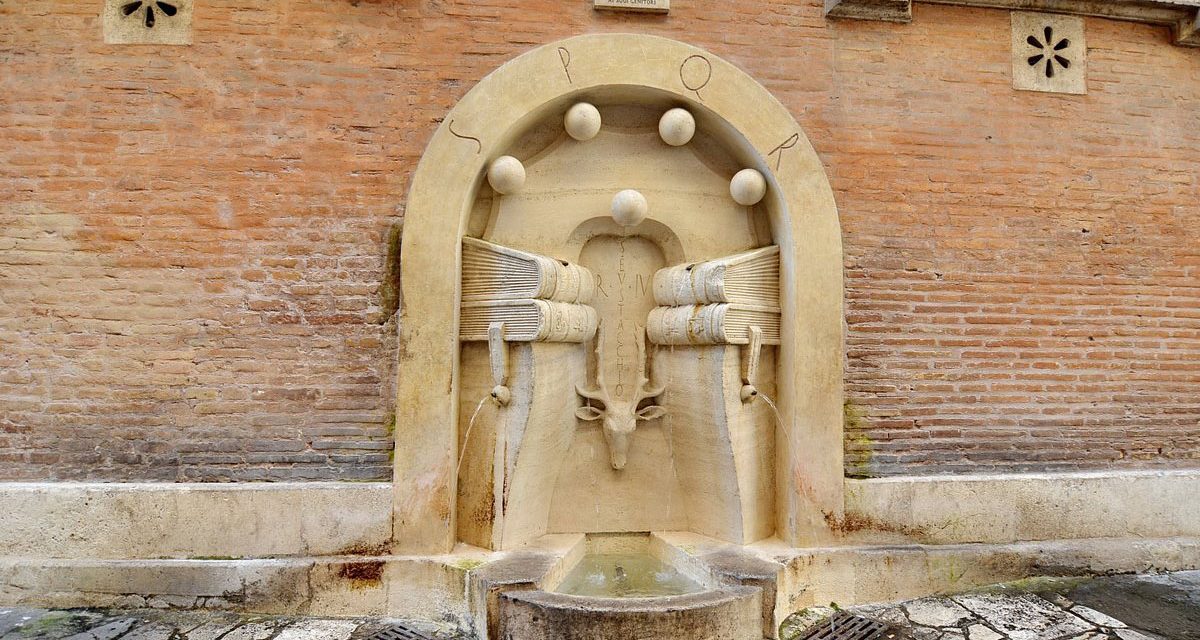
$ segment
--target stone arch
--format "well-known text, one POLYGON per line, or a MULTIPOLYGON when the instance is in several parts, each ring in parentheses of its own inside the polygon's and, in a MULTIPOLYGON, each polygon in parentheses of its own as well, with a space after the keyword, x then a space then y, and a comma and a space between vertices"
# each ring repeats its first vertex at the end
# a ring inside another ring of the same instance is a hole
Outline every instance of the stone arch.
POLYGON ((458 308, 462 238, 467 231, 472 204, 491 160, 502 154, 530 123, 592 92, 658 92, 694 112, 698 127, 706 128, 745 166, 760 170, 768 179, 768 209, 775 243, 781 247, 782 344, 777 366, 778 402, 785 430, 776 451, 776 535, 791 545, 813 544, 825 538, 827 518, 842 515, 842 252, 839 222, 831 188, 815 151, 787 109, 749 75, 709 52, 671 39, 636 34, 600 34, 579 36, 544 45, 511 60, 483 79, 458 102, 435 132, 414 175, 406 206, 401 272, 404 305, 401 312, 394 485, 394 544, 398 553, 447 553, 455 543, 454 509, 458 428, 458 308))

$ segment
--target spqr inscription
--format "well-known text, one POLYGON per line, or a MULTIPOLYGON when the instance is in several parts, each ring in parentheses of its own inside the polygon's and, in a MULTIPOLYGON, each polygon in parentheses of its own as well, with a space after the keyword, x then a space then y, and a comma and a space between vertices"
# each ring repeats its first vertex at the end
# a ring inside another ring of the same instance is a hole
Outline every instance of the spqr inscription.
POLYGON ((778 171, 780 167, 784 151, 793 147, 799 142, 799 133, 794 133, 781 143, 766 154, 769 158, 772 155, 776 155, 775 171, 778 171))
POLYGON ((475 142, 477 146, 476 154, 480 153, 482 149, 482 144, 480 139, 475 137, 461 134, 455 131, 454 126, 454 122, 452 119, 448 125, 448 129, 452 135, 458 138, 475 142))
POLYGON ((569 84, 574 84, 569 69, 571 62, 571 55, 569 50, 564 47, 558 47, 557 50, 563 70, 565 74, 569 84))
POLYGON ((697 98, 703 101, 700 91, 712 80, 712 64, 704 55, 694 54, 684 59, 679 68, 680 79, 684 87, 696 94, 697 98))

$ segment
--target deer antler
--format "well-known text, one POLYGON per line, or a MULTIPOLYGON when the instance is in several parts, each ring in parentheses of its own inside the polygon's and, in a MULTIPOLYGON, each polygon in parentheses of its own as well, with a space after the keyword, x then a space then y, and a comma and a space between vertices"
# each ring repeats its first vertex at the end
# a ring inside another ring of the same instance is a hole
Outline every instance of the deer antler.
POLYGON ((599 328, 597 328, 595 339, 596 346, 595 347, 596 373, 595 375, 596 389, 589 389, 581 385, 576 384, 576 390, 579 395, 589 400, 593 400, 605 403, 606 407, 610 402, 610 394, 604 379, 603 342, 599 328))
POLYGON ((662 394, 665 388, 665 384, 657 387, 648 387, 650 380, 647 373, 649 366, 646 356, 646 349, 645 347, 646 335, 644 330, 638 332, 640 338, 637 340, 638 352, 638 360, 640 371, 640 381, 634 397, 634 407, 642 400, 655 397, 662 394))

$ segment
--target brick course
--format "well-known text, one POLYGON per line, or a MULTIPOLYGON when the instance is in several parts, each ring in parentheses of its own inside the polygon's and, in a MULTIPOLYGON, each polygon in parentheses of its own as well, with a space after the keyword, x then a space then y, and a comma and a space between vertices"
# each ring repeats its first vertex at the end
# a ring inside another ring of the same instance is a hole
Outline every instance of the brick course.
POLYGON ((440 118, 487 72, 533 46, 583 32, 639 31, 693 42, 743 67, 789 106, 822 156, 836 193, 845 243, 847 334, 847 472, 856 475, 1034 469, 1196 466, 1200 446, 1200 51, 1171 46, 1166 29, 1088 18, 1089 95, 1069 96, 1014 92, 1010 85, 1007 12, 918 5, 912 25, 826 21, 818 3, 775 2, 677 3, 668 17, 593 12, 585 0, 240 3, 205 0, 197 5, 192 47, 103 45, 97 3, 9 2, 0 10, 0 479, 196 480, 385 479, 389 476, 392 363, 395 346, 384 281, 390 228, 401 220, 409 177, 440 118))

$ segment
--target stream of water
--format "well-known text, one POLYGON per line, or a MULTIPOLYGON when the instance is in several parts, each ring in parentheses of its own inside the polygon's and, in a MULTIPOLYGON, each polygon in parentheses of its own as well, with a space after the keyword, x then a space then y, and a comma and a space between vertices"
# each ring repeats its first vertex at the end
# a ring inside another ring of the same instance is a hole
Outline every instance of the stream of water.
POLYGON ((469 441, 470 435, 479 413, 485 402, 491 397, 490 394, 481 399, 477 405, 469 421, 467 429, 465 433, 456 465, 455 478, 458 478, 469 441))

